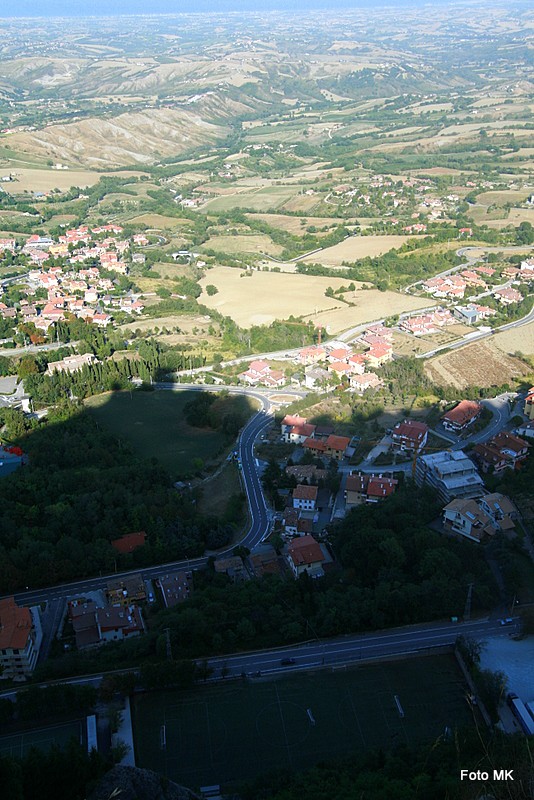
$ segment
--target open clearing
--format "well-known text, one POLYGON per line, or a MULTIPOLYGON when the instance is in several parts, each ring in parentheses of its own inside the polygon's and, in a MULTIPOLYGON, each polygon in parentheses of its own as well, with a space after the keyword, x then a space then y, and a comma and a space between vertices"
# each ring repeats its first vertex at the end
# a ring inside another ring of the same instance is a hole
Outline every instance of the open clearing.
POLYGON ((501 191, 490 191, 477 195, 477 203, 488 206, 493 205, 502 206, 509 203, 514 205, 525 201, 532 192, 532 190, 526 189, 522 191, 505 190, 501 191))
POLYGON ((393 336, 393 350, 396 355, 408 356, 413 356, 421 353, 425 353, 435 348, 435 344, 422 337, 418 337, 399 331, 394 331, 393 336))
MULTIPOLYGON (((184 406, 199 394, 186 390, 181 391, 156 391, 152 392, 130 391, 108 393, 90 398, 86 401, 86 407, 101 425, 105 426, 119 439, 130 444, 141 458, 156 458, 167 468, 173 477, 186 476, 192 471, 194 458, 200 458, 207 464, 224 450, 229 441, 224 434, 209 428, 190 427, 183 418, 184 406)), ((232 396, 227 399, 237 411, 246 408, 252 413, 252 406, 249 399, 243 396, 232 396)))
POLYGON ((441 386, 450 385, 460 389, 470 386, 488 387, 501 385, 505 383, 513 383, 520 380, 532 370, 519 359, 506 354, 491 341, 482 341, 458 349, 431 359, 425 365, 425 371, 434 383, 441 386))
POLYGON ((102 173, 86 170, 55 170, 50 168, 42 169, 17 168, 11 171, 15 181, 3 184, 5 191, 11 194, 17 194, 24 191, 35 192, 48 192, 55 188, 65 191, 74 186, 84 188, 95 185, 104 175, 124 178, 131 175, 140 175, 144 173, 123 172, 119 173, 108 172, 102 173))
POLYGON ((213 236, 202 245, 202 249, 212 250, 228 254, 249 253, 261 254, 266 253, 270 255, 277 256, 283 252, 283 248, 279 245, 275 244, 269 236, 265 234, 253 234, 249 235, 243 235, 213 236))
POLYGON ((210 784, 227 784, 234 781, 251 779, 272 770, 304 770, 322 761, 372 749, 389 750, 402 745, 411 747, 427 742, 437 744, 447 727, 453 732, 459 727, 470 724, 472 715, 464 698, 464 680, 452 655, 441 655, 357 668, 295 674, 274 680, 264 679, 196 687, 190 690, 152 692, 133 696, 132 715, 137 766, 154 770, 193 789, 210 784), (399 713, 395 697, 400 703, 403 715, 399 713))
POLYGON ((198 511, 202 514, 222 517, 227 508, 230 497, 243 492, 243 486, 241 482, 239 470, 235 461, 231 461, 226 463, 220 472, 214 476, 198 485, 202 490, 202 495, 198 503, 198 511))
POLYGON ((330 286, 335 289, 348 283, 338 278, 323 277, 294 274, 253 271, 249 277, 240 277, 243 273, 238 269, 227 267, 216 267, 208 272, 207 276, 200 281, 202 288, 211 283, 217 287, 218 293, 211 297, 203 295, 203 304, 231 318, 241 326, 247 328, 253 325, 269 324, 277 319, 282 320, 294 316, 314 314, 316 310, 348 308, 342 301, 324 296, 324 292, 330 286))
POLYGON ((294 187, 290 186, 280 186, 278 187, 269 187, 245 193, 240 192, 233 195, 221 196, 207 202, 201 209, 205 211, 222 212, 237 208, 246 208, 260 211, 264 211, 277 208, 295 195, 298 190, 294 187))
POLYGON ((371 257, 381 255, 392 249, 401 247, 410 237, 398 235, 371 235, 369 236, 352 236, 337 244, 312 255, 303 257, 298 261, 323 264, 327 266, 341 266, 343 262, 351 262, 369 256, 371 257))
POLYGON ((419 298, 391 291, 381 292, 375 289, 369 289, 346 293, 344 297, 355 305, 351 306, 344 304, 341 308, 320 312, 309 316, 315 324, 320 324, 325 327, 328 334, 335 334, 354 326, 404 312, 429 307, 429 302, 427 298, 419 298))
MULTIPOLYGON (((280 214, 252 214, 248 216, 252 219, 257 219, 267 223, 273 227, 286 231, 293 235, 301 236, 306 234, 306 227, 313 226, 319 229, 325 227, 330 229, 342 224, 346 224, 346 220, 340 218, 318 217, 299 217, 280 214)), ((330 231, 323 232, 319 230, 314 235, 320 236, 325 235, 330 231)))
POLYGON ((187 219, 166 216, 154 213, 146 213, 146 214, 135 216, 128 221, 132 224, 148 226, 150 228, 159 229, 161 228, 166 229, 190 227, 191 225, 191 221, 187 219))
POLYGON ((298 194, 290 198, 283 206, 283 210, 290 212, 300 212, 309 213, 318 206, 323 198, 323 195, 316 193, 312 195, 298 194))
POLYGON ((498 334, 493 338, 493 342, 499 349, 508 354, 512 354, 519 352, 525 355, 534 355, 534 322, 498 334))
POLYGON ((170 316, 151 318, 144 317, 133 320, 129 323, 119 326, 118 331, 124 335, 128 332, 140 330, 145 335, 149 332, 153 332, 157 326, 161 332, 164 328, 175 333, 174 329, 179 327, 179 334, 198 343, 199 337, 208 336, 208 330, 211 326, 217 331, 220 325, 204 315, 168 315, 170 316))

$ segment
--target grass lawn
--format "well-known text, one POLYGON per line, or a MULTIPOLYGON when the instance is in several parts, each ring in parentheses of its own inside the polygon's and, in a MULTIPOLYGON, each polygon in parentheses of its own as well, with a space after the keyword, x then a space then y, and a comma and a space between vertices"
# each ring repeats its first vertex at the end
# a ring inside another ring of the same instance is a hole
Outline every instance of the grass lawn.
MULTIPOLYGON (((194 459, 199 458, 206 463, 212 460, 223 451, 229 442, 224 433, 207 428, 195 428, 187 424, 183 417, 183 411, 185 404, 199 395, 195 392, 185 391, 156 391, 152 392, 128 391, 109 393, 90 398, 86 402, 89 411, 99 423, 110 429, 119 440, 125 440, 142 456, 148 458, 155 457, 168 469, 173 477, 186 476, 192 472, 194 459)), ((247 397, 230 397, 228 402, 235 403, 237 409, 249 404, 247 397)))
POLYGON ((228 500, 231 496, 243 492, 243 486, 240 480, 238 468, 235 461, 231 461, 226 464, 218 474, 200 484, 203 493, 202 497, 198 503, 198 512, 208 515, 222 516, 227 508, 228 500))
POLYGON ((448 727, 452 730, 471 721, 471 713, 464 698, 464 681, 452 655, 441 655, 349 669, 304 673, 278 679, 263 679, 201 687, 188 691, 162 691, 136 696, 133 701, 133 724, 137 766, 159 771, 178 783, 192 788, 212 784, 225 784, 250 778, 275 769, 303 770, 325 760, 379 747, 384 749, 435 741, 448 727), (398 711, 397 696, 404 716, 398 711))

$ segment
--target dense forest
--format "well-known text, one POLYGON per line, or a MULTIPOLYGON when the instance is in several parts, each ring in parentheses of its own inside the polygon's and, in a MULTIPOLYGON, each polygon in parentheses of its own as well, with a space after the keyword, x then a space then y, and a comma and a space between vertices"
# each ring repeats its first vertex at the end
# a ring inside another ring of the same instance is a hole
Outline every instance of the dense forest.
POLYGON ((526 800, 531 797, 532 777, 531 744, 522 735, 508 736, 495 732, 490 735, 480 729, 462 729, 450 738, 441 737, 435 741, 417 748, 402 746, 391 752, 377 751, 353 756, 336 762, 323 763, 299 775, 284 769, 241 787, 240 795, 244 800, 300 800, 304 797, 313 800, 411 800, 477 800, 482 797, 498 800, 526 800), (495 768, 513 768, 513 781, 460 781, 460 769, 488 771, 491 777, 495 768))
POLYGON ((474 581, 473 610, 491 607, 497 592, 492 574, 485 561, 483 552, 467 543, 443 537, 428 528, 427 523, 436 516, 438 507, 432 492, 422 492, 409 484, 378 507, 356 509, 334 527, 333 548, 340 561, 340 569, 317 582, 304 575, 297 581, 271 576, 236 584, 209 569, 195 574, 194 591, 188 601, 168 610, 153 608, 148 615, 148 633, 139 639, 104 646, 96 653, 70 653, 48 661, 39 671, 39 677, 63 677, 70 674, 166 661, 166 628, 176 659, 198 658, 248 649, 283 645, 313 637, 325 637, 419 622, 461 614, 465 604, 468 583, 474 581))
POLYGON ((47 424, 28 423, 20 412, 10 410, 4 411, 12 437, 29 456, 29 463, 0 481, 0 593, 13 591, 25 585, 40 586, 68 580, 83 575, 95 574, 200 555, 220 533, 217 520, 199 515, 192 498, 179 494, 173 487, 170 477, 157 461, 139 459, 125 442, 120 442, 73 403, 65 403, 49 411, 47 424), (121 556, 112 548, 110 542, 126 532, 147 531, 147 544, 132 554, 121 556))

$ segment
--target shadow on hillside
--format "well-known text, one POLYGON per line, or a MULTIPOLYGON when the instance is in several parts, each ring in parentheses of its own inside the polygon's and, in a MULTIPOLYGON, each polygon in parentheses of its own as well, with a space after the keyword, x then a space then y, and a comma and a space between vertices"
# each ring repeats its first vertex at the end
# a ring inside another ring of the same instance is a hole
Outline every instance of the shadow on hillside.
MULTIPOLYGON (((19 428, 11 438, 28 456, 28 464, 0 480, 0 594, 64 582, 83 576, 105 574, 202 555, 217 520, 199 514, 193 494, 177 492, 171 476, 157 457, 158 443, 150 453, 132 445, 131 439, 113 433, 112 425, 105 424, 93 410, 72 407, 51 412, 49 420, 24 431, 22 416, 19 428), (119 554, 110 543, 124 534, 138 531, 147 532, 147 543, 132 553, 119 554)), ((120 392, 123 399, 116 409, 119 393, 107 395, 99 409, 122 421, 123 426, 128 423, 128 404, 140 403, 146 415, 150 411, 150 423, 159 426, 161 445, 180 448, 180 441, 172 441, 174 420, 169 419, 168 409, 174 407, 162 395, 177 399, 173 417, 181 418, 180 408, 189 398, 170 392, 134 392, 120 392), (157 399, 153 407, 145 401, 151 398, 157 399)), ((138 429, 145 436, 143 425, 135 425, 136 419, 130 420, 134 438, 138 429)), ((199 430, 199 442, 204 438, 199 430)))

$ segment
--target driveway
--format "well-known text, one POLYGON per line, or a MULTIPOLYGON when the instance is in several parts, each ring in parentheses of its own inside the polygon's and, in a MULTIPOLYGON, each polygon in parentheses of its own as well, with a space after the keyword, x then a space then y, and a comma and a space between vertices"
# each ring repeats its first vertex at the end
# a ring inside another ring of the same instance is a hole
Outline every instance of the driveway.
POLYGON ((369 465, 373 463, 377 457, 381 454, 386 454, 392 444, 392 438, 390 434, 386 434, 377 445, 374 446, 362 464, 365 465, 369 465))

